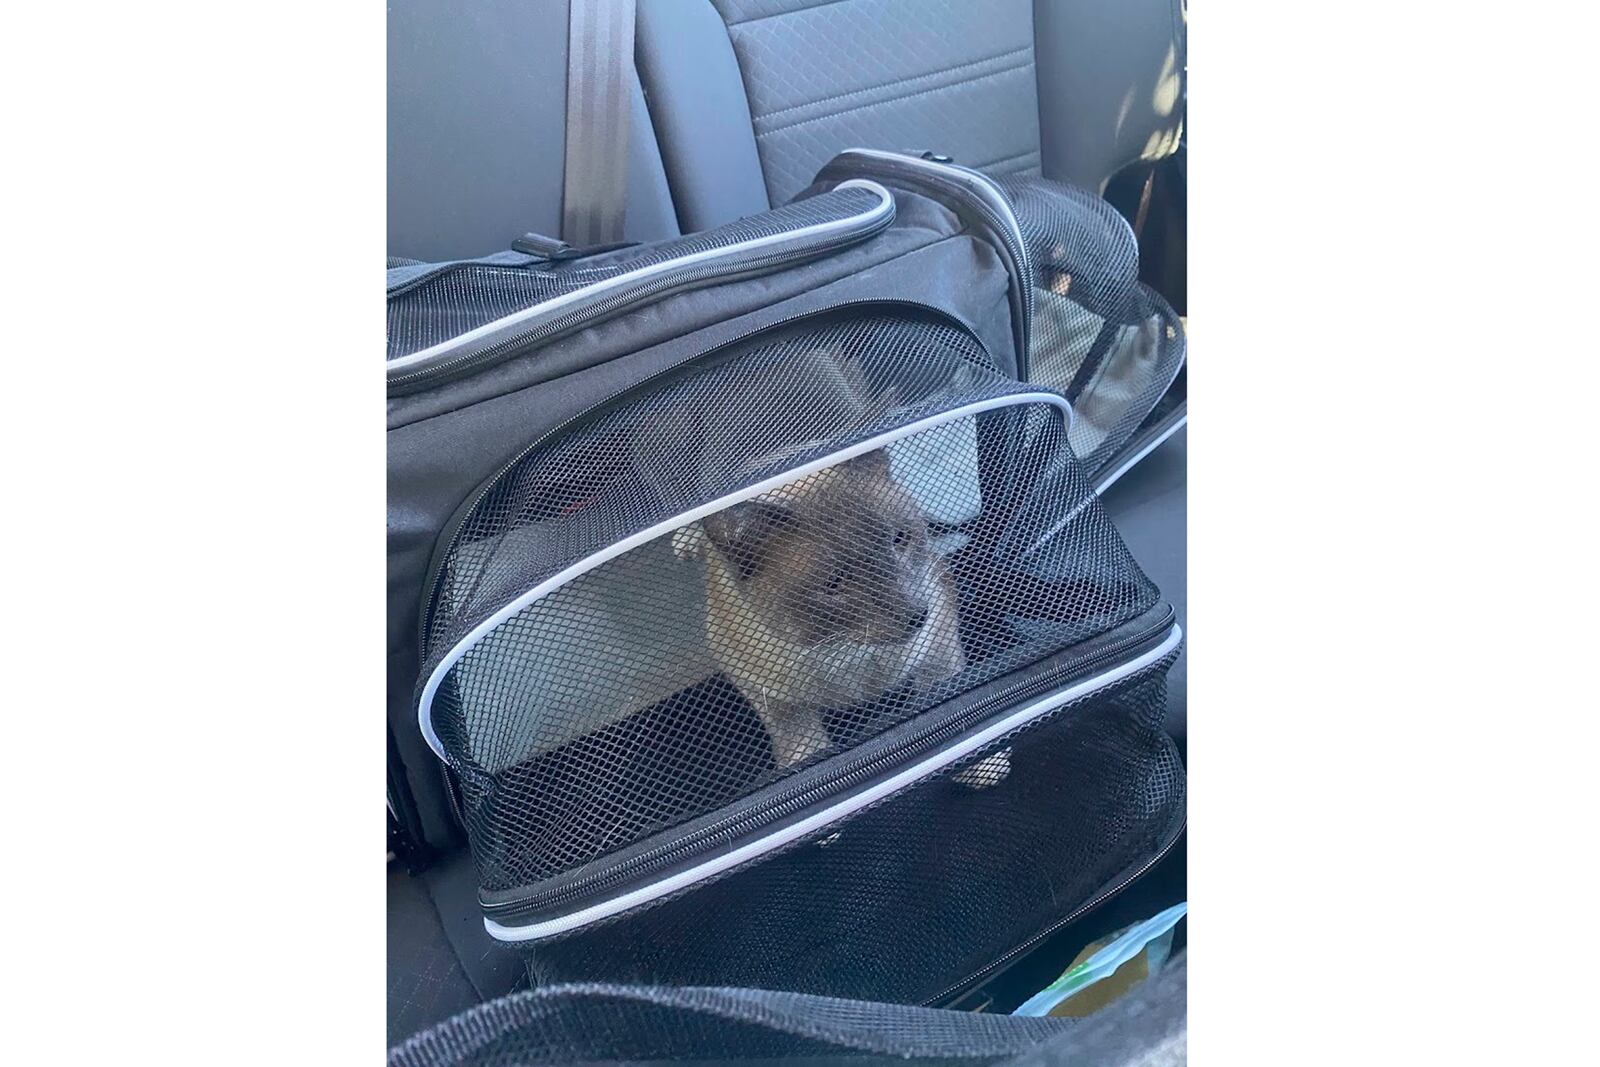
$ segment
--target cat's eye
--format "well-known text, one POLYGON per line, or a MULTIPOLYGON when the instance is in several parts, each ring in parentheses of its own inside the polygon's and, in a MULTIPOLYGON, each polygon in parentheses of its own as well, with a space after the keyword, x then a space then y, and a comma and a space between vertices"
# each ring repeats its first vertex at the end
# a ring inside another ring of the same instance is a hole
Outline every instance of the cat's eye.
POLYGON ((911 541, 911 533, 909 529, 901 528, 895 531, 893 538, 893 544, 895 548, 903 548, 908 546, 911 541))
POLYGON ((829 594, 836 594, 842 590, 845 578, 844 567, 837 567, 832 572, 825 586, 825 591, 829 594))

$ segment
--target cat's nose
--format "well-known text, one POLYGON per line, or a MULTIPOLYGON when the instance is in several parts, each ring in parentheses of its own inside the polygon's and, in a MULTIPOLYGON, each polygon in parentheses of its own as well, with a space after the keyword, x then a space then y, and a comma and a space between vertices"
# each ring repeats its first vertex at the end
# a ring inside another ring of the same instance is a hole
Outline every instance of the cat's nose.
POLYGON ((930 613, 928 609, 924 609, 911 616, 907 624, 907 636, 913 635, 921 630, 927 623, 930 613))

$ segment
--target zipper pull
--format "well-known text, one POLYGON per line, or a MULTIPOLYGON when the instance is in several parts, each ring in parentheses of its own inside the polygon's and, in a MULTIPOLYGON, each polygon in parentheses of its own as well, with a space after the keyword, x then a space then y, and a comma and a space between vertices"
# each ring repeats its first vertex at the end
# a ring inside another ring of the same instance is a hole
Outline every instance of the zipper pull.
POLYGON ((575 247, 561 240, 529 231, 511 243, 512 250, 551 262, 561 262, 578 259, 637 245, 636 240, 582 247, 575 247))
POLYGON ((529 231, 511 243, 512 250, 544 259, 553 259, 571 251, 571 246, 564 241, 529 231))

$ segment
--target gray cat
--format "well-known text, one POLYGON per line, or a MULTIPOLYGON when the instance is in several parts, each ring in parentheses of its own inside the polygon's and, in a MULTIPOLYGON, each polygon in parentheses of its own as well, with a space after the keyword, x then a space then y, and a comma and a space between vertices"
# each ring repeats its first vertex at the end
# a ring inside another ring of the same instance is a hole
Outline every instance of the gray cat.
MULTIPOLYGON (((814 472, 678 530, 672 541, 679 556, 700 556, 706 568, 706 641, 717 663, 753 706, 768 730, 779 767, 806 762, 830 746, 820 711, 869 701, 909 681, 921 690, 930 688, 962 671, 966 661, 959 637, 958 597, 942 557, 930 540, 927 517, 914 495, 895 479, 888 453, 880 449, 814 472)), ((892 396, 873 395, 858 364, 813 351, 787 367, 782 379, 760 387, 775 395, 752 400, 752 406, 788 423, 787 448, 749 460, 747 470, 768 469, 776 458, 803 450, 793 443, 810 427, 859 432, 892 404, 892 396)))

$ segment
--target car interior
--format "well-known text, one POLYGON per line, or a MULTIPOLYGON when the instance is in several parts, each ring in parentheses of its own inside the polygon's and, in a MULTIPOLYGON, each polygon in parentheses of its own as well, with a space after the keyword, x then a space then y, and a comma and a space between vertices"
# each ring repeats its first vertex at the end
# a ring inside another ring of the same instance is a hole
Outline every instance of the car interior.
MULTIPOLYGON (((577 139, 625 135, 626 173, 613 176, 621 195, 621 241, 648 244, 709 230, 788 204, 841 152, 858 148, 924 154, 1000 178, 1041 175, 1100 196, 1127 221, 1138 241, 1139 278, 1185 318, 1185 5, 1183 0, 641 0, 608 8, 628 21, 601 27, 622 55, 625 129, 600 128, 571 93, 571 18, 587 0, 388 0, 388 254, 391 263, 459 261, 511 249, 525 234, 572 240, 568 208, 579 194, 567 161, 577 139)), ((486 934, 473 856, 451 810, 451 794, 416 769, 438 766, 415 724, 391 717, 389 725, 388 1040, 393 1046, 458 1013, 531 985, 522 959, 486 934), (436 827, 424 842, 406 828, 419 823, 436 827)), ((1186 432, 1179 417, 1101 488, 1101 503, 1132 555, 1186 625, 1186 432)), ((1092 941, 1185 900, 1185 842, 1180 838, 1141 878, 974 985, 934 1005, 968 1011, 1008 1012, 1057 976, 1092 941)), ((1165 730, 1185 753, 1187 659, 1181 654, 1168 673, 1165 730)), ((1184 404, 1184 370, 1162 403, 1170 409, 1184 404)), ((391 671, 390 684, 410 692, 416 680, 391 671)))

